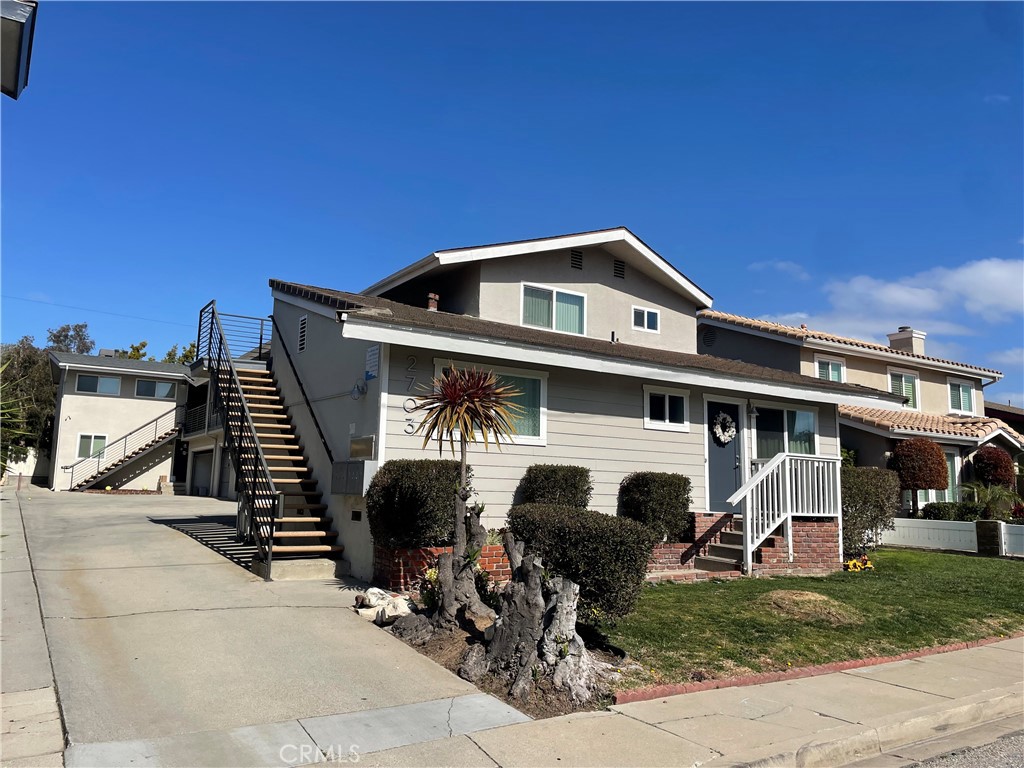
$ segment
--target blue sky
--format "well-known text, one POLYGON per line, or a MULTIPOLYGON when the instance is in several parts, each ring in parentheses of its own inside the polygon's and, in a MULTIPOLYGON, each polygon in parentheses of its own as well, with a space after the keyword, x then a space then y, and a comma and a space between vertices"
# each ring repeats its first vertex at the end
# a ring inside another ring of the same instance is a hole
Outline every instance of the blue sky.
POLYGON ((1024 134, 1022 4, 944 3, 643 4, 51 3, 40 8, 29 88, 19 101, 2 104, 2 339, 9 342, 67 322, 87 321, 100 347, 122 347, 145 338, 156 353, 194 337, 198 309, 213 297, 226 312, 265 314, 270 310, 268 277, 357 291, 432 250, 626 225, 715 297, 718 309, 883 341, 900 324, 928 331, 928 352, 1007 372, 986 396, 1024 406, 1024 134))

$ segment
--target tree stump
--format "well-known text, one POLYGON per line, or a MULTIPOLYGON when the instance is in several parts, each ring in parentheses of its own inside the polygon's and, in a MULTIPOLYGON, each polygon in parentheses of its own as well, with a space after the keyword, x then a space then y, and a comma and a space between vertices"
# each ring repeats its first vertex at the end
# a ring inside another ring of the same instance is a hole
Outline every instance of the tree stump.
POLYGON ((439 606, 433 618, 433 625, 439 629, 451 629, 457 627, 462 620, 470 620, 474 617, 495 618, 495 612, 482 601, 476 587, 476 561, 486 542, 487 531, 480 522, 480 509, 475 506, 467 508, 465 493, 459 492, 456 501, 456 515, 455 540, 452 553, 442 553, 438 559, 438 582, 439 606), (473 555, 467 558, 467 552, 473 555))

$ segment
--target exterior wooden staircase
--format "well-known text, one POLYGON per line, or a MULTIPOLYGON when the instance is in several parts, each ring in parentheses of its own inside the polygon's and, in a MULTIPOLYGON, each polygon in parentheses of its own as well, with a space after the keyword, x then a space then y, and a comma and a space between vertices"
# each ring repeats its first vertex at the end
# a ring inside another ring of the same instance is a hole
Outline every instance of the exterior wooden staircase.
MULTIPOLYGON (((258 524, 271 529, 273 558, 339 557, 345 548, 336 542, 337 532, 331 530, 331 517, 324 514, 327 509, 300 445, 299 439, 289 419, 280 392, 268 370, 237 368, 237 377, 274 485, 284 495, 284 517, 263 516, 257 517, 258 524)), ((243 451, 240 457, 242 472, 253 470, 260 457, 243 451)))

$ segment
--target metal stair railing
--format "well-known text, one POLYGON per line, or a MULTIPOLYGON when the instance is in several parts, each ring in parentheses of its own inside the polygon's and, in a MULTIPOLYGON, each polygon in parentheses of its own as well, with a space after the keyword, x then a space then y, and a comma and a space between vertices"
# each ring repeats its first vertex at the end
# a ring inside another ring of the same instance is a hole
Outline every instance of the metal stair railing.
POLYGON ((779 453, 765 464, 726 501, 733 506, 743 500, 744 569, 747 575, 751 574, 754 552, 780 525, 784 525, 789 561, 793 562, 792 519, 794 515, 804 517, 837 517, 841 521, 842 510, 840 472, 841 458, 779 453))
MULTIPOLYGON (((284 497, 274 484, 243 393, 232 353, 215 302, 211 301, 200 313, 198 349, 208 362, 210 377, 212 411, 223 419, 225 444, 234 467, 239 495, 236 522, 236 531, 240 539, 256 546, 257 554, 266 564, 266 580, 270 580, 275 519, 283 517, 284 497)), ((259 323, 258 328, 243 329, 242 316, 231 315, 233 338, 242 339, 246 351, 241 359, 248 360, 262 359, 269 353, 270 335, 264 318, 247 318, 259 323), (251 348, 249 343, 254 337, 258 342, 251 348)))
POLYGON ((87 457, 81 459, 73 464, 62 466, 63 470, 70 471, 71 477, 69 489, 73 490, 80 485, 94 479, 98 479, 141 449, 162 437, 175 432, 180 428, 185 411, 184 406, 177 406, 123 435, 87 457))

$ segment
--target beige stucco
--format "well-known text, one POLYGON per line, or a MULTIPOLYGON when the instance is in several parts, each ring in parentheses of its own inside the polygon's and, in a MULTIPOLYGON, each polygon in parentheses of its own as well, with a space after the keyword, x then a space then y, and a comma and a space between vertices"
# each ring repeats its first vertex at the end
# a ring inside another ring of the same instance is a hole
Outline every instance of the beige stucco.
MULTIPOLYGON (((87 375, 118 375, 121 380, 120 395, 87 394, 75 392, 78 370, 61 369, 55 417, 55 432, 50 487, 55 490, 66 490, 70 482, 70 474, 62 468, 78 461, 78 444, 80 435, 106 435, 108 445, 112 445, 117 439, 185 402, 186 395, 185 384, 179 380, 176 389, 176 401, 135 397, 136 379, 168 380, 166 376, 104 373, 93 371, 81 371, 87 375)), ((160 475, 170 475, 171 454, 167 451, 157 453, 160 461, 153 462, 153 456, 146 457, 134 467, 127 467, 116 475, 104 481, 104 485, 120 488, 156 490, 160 475)))
POLYGON ((520 326, 522 315, 522 286, 524 282, 580 293, 586 296, 586 333, 588 337, 610 340, 613 334, 622 343, 686 352, 695 352, 696 305, 678 293, 626 264, 625 279, 613 276, 613 255, 597 247, 583 250, 583 270, 571 268, 569 250, 562 250, 487 260, 480 263, 479 316, 486 319, 520 326), (660 329, 657 333, 633 329, 632 310, 634 306, 660 311, 660 329))
POLYGON ((917 374, 919 382, 919 410, 924 413, 943 415, 949 414, 949 383, 951 379, 970 383, 973 390, 973 415, 984 415, 984 397, 980 377, 952 374, 919 365, 912 357, 895 357, 891 360, 884 360, 857 354, 853 348, 848 352, 844 350, 819 350, 803 347, 801 351, 800 373, 809 376, 817 376, 816 355, 845 360, 847 382, 886 391, 890 388, 889 371, 901 371, 917 374))

